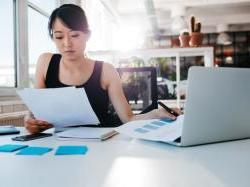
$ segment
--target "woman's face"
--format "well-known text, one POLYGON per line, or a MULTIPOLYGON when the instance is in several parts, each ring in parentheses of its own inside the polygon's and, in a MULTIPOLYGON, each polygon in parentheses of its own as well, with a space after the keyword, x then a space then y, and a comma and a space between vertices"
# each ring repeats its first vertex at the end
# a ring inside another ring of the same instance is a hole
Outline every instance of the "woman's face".
POLYGON ((59 19, 57 17, 53 25, 53 39, 55 43, 57 48, 63 57, 65 59, 70 60, 74 60, 81 57, 84 53, 84 51, 86 47, 86 43, 88 39, 89 35, 81 31, 78 31, 72 30, 64 25, 64 23, 59 19))

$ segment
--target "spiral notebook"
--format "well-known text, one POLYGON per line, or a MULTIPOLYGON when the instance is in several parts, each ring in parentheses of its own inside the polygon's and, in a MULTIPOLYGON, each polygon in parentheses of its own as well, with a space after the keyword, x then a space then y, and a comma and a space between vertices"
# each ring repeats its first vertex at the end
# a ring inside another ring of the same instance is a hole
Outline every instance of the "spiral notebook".
POLYGON ((117 134, 117 132, 113 129, 115 128, 108 128, 84 127, 75 127, 68 130, 66 130, 62 132, 56 133, 57 137, 60 139, 72 139, 70 138, 79 139, 101 140, 102 141, 112 137, 113 136, 117 134))

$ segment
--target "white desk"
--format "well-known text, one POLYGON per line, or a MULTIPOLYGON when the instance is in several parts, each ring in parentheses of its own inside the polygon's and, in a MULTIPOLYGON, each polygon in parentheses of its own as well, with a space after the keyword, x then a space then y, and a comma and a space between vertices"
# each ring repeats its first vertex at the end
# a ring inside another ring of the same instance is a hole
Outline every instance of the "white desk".
MULTIPOLYGON (((142 141, 128 138, 121 135, 117 135, 111 139, 104 142, 90 141, 64 141, 58 140, 54 137, 26 142, 27 145, 46 146, 54 148, 53 151, 42 156, 18 156, 13 153, 0 153, 0 186, 7 187, 48 187, 52 186, 69 187, 165 187, 169 186, 178 187, 202 187, 206 186, 217 187, 250 187, 250 140, 245 140, 215 144, 185 148, 180 148, 162 143, 142 141), (59 145, 83 145, 88 145, 89 150, 85 156, 54 156, 55 150, 59 145)), ((10 136, 0 136, 0 145, 7 143, 15 143, 10 140, 10 136)))

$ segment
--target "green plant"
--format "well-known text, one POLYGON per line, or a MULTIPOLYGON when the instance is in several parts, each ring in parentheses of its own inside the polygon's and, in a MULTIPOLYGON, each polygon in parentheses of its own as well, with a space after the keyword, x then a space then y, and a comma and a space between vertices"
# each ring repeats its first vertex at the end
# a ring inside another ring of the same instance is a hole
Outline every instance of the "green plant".
POLYGON ((170 62, 171 62, 170 58, 164 57, 159 57, 157 58, 151 58, 149 61, 149 65, 151 66, 155 66, 157 69, 157 76, 158 76, 172 80, 171 74, 172 75, 170 62))
POLYGON ((129 66, 132 67, 144 67, 145 65, 145 64, 144 60, 135 56, 134 56, 130 58, 129 61, 129 66))
POLYGON ((182 32, 181 35, 184 35, 189 36, 189 32, 185 31, 186 32, 182 32))

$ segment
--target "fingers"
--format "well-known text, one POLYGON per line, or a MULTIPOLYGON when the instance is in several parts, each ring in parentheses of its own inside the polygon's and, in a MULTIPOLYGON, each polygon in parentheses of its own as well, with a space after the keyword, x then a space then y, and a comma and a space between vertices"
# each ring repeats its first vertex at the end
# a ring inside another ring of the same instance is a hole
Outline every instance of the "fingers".
POLYGON ((173 114, 168 113, 167 118, 169 118, 173 120, 176 120, 176 116, 172 115, 173 114))
MULTIPOLYGON (((163 116, 159 117, 162 118, 168 118, 174 120, 176 120, 177 117, 172 114, 168 112, 164 109, 163 108, 159 108, 158 110, 162 110, 161 113, 164 113, 163 116)), ((178 108, 171 108, 171 110, 175 111, 178 115, 182 115, 184 113, 178 108)))
POLYGON ((164 109, 162 108, 158 108, 160 109, 157 109, 158 118, 168 118, 172 120, 176 120, 176 116, 175 116, 172 114, 168 112, 164 109))
POLYGON ((173 110, 180 115, 182 115, 183 114, 181 110, 178 108, 172 108, 172 110, 173 110))
POLYGON ((27 130, 31 133, 38 133, 47 129, 53 127, 52 125, 47 122, 42 120, 38 120, 30 118, 26 120, 25 121, 25 126, 27 130))
POLYGON ((29 125, 29 124, 25 126, 28 131, 33 134, 41 132, 41 130, 35 125, 29 125))

